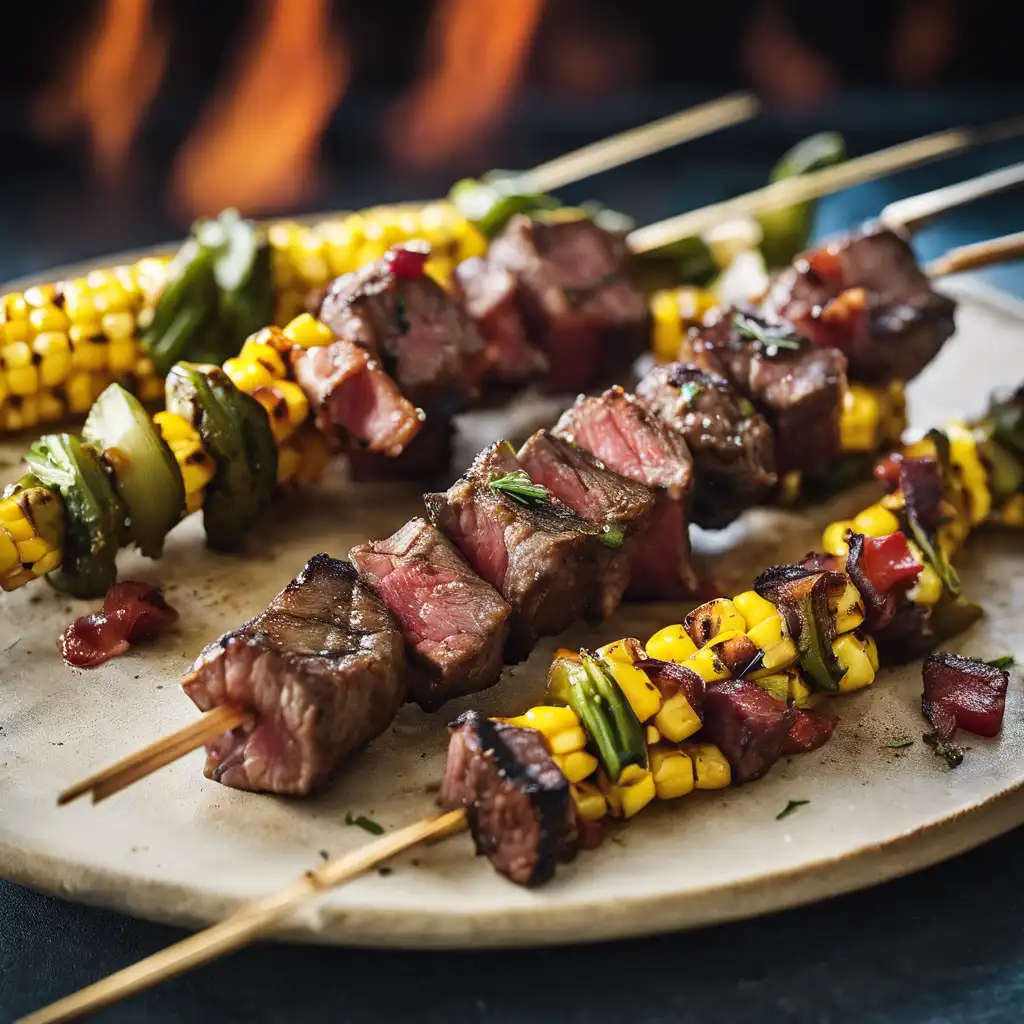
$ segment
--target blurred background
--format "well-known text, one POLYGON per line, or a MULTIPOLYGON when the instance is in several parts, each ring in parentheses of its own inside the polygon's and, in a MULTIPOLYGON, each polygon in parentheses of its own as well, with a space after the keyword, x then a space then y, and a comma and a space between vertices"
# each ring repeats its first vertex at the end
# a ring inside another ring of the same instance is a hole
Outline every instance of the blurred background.
MULTIPOLYGON (((1024 112, 1024 77, 1017 36, 1007 24, 1005 4, 963 0, 867 0, 843 5, 797 0, 715 0, 709 3, 648 0, 127 0, 39 0, 7 8, 7 44, 0 68, 0 279, 65 261, 182 236, 191 218, 234 204, 252 216, 340 208, 444 194, 454 179, 495 167, 524 168, 594 139, 740 87, 756 89, 767 109, 758 120, 564 190, 567 202, 595 197, 646 222, 761 185, 776 158, 799 137, 825 127, 843 132, 852 155, 960 123, 988 121, 1024 112)), ((1010 142, 871 184, 822 205, 819 230, 850 226, 893 198, 1024 158, 1024 146, 1010 142)), ((922 252, 978 237, 979 223, 996 233, 1024 227, 1024 208, 1004 199, 985 204, 922 245, 922 252)))

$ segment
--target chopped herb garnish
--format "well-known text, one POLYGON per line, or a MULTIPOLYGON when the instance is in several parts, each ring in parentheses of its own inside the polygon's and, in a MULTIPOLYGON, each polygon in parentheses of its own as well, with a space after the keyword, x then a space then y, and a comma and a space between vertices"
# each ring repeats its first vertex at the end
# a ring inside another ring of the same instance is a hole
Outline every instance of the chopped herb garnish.
POLYGON ((521 504, 528 506, 550 503, 551 495, 546 488, 533 482, 525 471, 517 470, 493 479, 488 484, 495 493, 506 495, 521 504))
POLYGON ((627 845, 625 841, 621 836, 617 835, 613 835, 609 838, 611 842, 621 847, 625 847, 627 845))
POLYGON ((895 743, 884 745, 888 749, 902 749, 911 746, 915 741, 911 738, 895 743))
POLYGON ((690 381, 683 383, 680 387, 680 394, 685 405, 690 406, 698 395, 704 390, 704 386, 696 382, 690 381))
POLYGON ((922 735, 923 742, 932 749, 935 755, 943 759, 949 768, 956 768, 962 763, 965 751, 962 747, 939 738, 933 731, 922 735))
POLYGON ((750 400, 744 397, 738 398, 738 408, 740 413, 745 417, 749 417, 755 414, 755 408, 750 400))
POLYGON ((353 816, 351 812, 346 812, 345 821, 346 825, 357 826, 374 835, 382 835, 385 830, 379 823, 362 815, 353 816))
POLYGON ((621 549, 625 539, 624 533, 621 529, 609 527, 605 527, 604 531, 598 535, 598 540, 605 546, 610 549, 615 550, 621 549))
POLYGON ((382 877, 386 877, 392 875, 394 869, 390 867, 386 866, 382 866, 377 869, 377 873, 382 877))
POLYGON ((789 800, 784 809, 776 815, 776 820, 781 820, 791 814, 800 807, 809 804, 810 800, 789 800))
POLYGON ((766 350, 775 349, 781 349, 800 350, 800 342, 787 336, 773 333, 757 321, 740 313, 735 313, 733 319, 734 325, 741 336, 747 339, 759 342, 766 350))
POLYGON ((1015 657, 1012 655, 1006 655, 987 661, 986 664, 992 667, 1003 670, 1011 668, 1015 665, 1015 657))
POLYGON ((325 861, 329 861, 329 853, 326 849, 322 849, 318 851, 320 857, 325 861))

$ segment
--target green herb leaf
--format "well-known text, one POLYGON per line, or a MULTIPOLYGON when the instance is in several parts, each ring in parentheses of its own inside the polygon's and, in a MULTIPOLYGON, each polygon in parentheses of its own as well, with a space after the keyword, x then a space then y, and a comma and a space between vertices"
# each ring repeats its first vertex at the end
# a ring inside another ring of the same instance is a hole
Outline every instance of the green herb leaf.
POLYGON ((611 550, 619 550, 623 546, 625 538, 623 531, 617 528, 605 527, 604 531, 598 535, 598 541, 611 550))
POLYGON ((740 313, 735 313, 733 319, 734 325, 741 336, 747 339, 759 342, 767 349, 781 349, 800 350, 800 342, 789 337, 772 333, 758 322, 740 313))
POLYGON ((753 416, 756 410, 754 406, 750 400, 744 397, 740 397, 738 400, 738 408, 741 414, 745 417, 753 416))
POLYGON ((781 820, 791 814, 797 809, 802 806, 809 804, 810 800, 789 800, 785 808, 780 813, 776 815, 776 820, 781 820))
POLYGON ((936 756, 944 760, 949 768, 956 768, 962 763, 965 751, 962 747, 939 738, 933 731, 922 735, 923 742, 932 749, 936 756))
POLYGON ((489 483, 490 488, 497 494, 504 494, 521 504, 527 506, 533 506, 549 503, 551 499, 551 494, 546 488, 533 482, 525 471, 517 470, 492 479, 489 483))
POLYGON ((384 834, 385 830, 379 823, 362 815, 353 816, 351 812, 346 812, 345 823, 347 825, 360 827, 369 833, 378 836, 384 834))
POLYGON ((1015 665, 1015 657, 1012 655, 1006 655, 987 661, 986 664, 992 667, 1003 670, 1011 668, 1015 665))
POLYGON ((902 749, 911 746, 915 741, 911 738, 896 743, 884 745, 888 749, 902 749))
POLYGON ((690 406, 698 395, 704 390, 703 385, 692 381, 683 383, 680 387, 680 394, 686 406, 690 406))

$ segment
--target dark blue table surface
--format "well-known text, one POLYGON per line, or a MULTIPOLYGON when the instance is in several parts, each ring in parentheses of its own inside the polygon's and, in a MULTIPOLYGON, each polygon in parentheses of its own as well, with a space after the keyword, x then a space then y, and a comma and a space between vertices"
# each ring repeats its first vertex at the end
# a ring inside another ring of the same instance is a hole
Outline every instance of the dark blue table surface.
MULTIPOLYGON (((346 1021, 623 1021, 775 1024, 779 1022, 930 1024, 942 1022, 1017 1022, 1024 1019, 1024 905, 1019 868, 1022 829, 954 861, 865 892, 760 919, 645 940, 547 950, 474 953, 381 952, 265 944, 251 948, 99 1015, 103 1021, 346 1021)), ((734 135, 731 142, 681 150, 596 180, 590 192, 645 221, 761 184, 773 156, 803 131, 838 126, 864 150, 963 121, 980 121, 1020 112, 1021 96, 855 97, 802 121, 775 118, 734 135)), ((182 931, 74 905, 0 881, 0 1021, 8 1021, 183 937, 182 931)), ((82 186, 57 179, 19 178, 9 162, 0 171, 0 280, 60 263, 181 234, 157 209, 137 196, 93 196, 81 203, 82 186)), ((1024 158, 1022 145, 1009 143, 860 187, 823 203, 817 228, 827 234, 866 219, 891 200, 1024 158)), ((923 259, 954 245, 1024 228, 1024 197, 1019 195, 981 202, 924 231, 916 244, 923 259)), ((436 193, 440 187, 367 174, 351 176, 322 198, 324 209, 436 193)), ((601 123, 578 111, 573 122, 583 137, 565 139, 564 148, 685 104, 662 96, 641 110, 611 111, 601 123)), ((558 150, 542 145, 544 117, 534 111, 511 129, 504 164, 523 166, 558 150)), ((985 272, 986 281, 1024 298, 1024 269, 1019 265, 985 272)))

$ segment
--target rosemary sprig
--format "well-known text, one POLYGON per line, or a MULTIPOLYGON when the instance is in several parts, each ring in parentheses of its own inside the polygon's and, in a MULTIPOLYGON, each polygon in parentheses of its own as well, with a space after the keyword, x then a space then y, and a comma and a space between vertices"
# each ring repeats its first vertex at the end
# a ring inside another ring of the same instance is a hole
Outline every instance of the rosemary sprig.
POLYGON ((776 820, 781 820, 790 815, 800 807, 809 804, 810 800, 794 800, 790 799, 787 803, 784 809, 776 815, 776 820))
POLYGON ((549 503, 551 499, 551 493, 546 488, 533 482, 525 471, 517 470, 497 477, 488 482, 490 487, 496 494, 503 494, 525 506, 535 506, 549 503))
POLYGON ((704 390, 703 385, 693 381, 683 383, 680 387, 680 394, 685 405, 689 407, 700 393, 704 390))
POLYGON ((992 667, 1002 670, 1008 669, 1015 666, 1015 657, 1012 655, 1006 655, 987 661, 986 664, 992 667))
POLYGON ((598 536, 598 541, 611 550, 618 550, 622 548, 625 538, 623 531, 618 528, 606 527, 598 536))
POLYGON ((800 350, 800 342, 782 335, 772 333, 756 320, 737 312, 733 318, 733 323, 740 335, 746 339, 759 342, 766 350, 781 349, 800 350))

